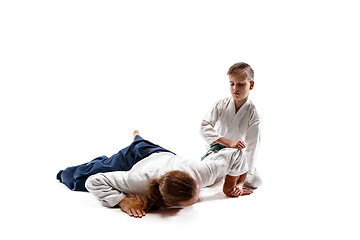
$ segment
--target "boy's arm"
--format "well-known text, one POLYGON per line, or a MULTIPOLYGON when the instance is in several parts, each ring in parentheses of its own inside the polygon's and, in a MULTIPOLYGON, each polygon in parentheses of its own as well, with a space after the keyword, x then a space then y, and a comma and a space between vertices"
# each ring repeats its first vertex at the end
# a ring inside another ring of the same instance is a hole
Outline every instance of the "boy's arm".
POLYGON ((219 112, 218 105, 220 103, 216 103, 212 109, 206 114, 201 123, 200 132, 200 134, 205 140, 209 145, 213 144, 216 140, 222 137, 222 136, 218 134, 215 130, 215 125, 218 120, 220 115, 220 110, 219 112))
POLYGON ((246 147, 246 144, 241 139, 234 141, 232 141, 218 134, 215 130, 215 125, 219 118, 221 114, 223 107, 221 107, 221 101, 218 101, 214 106, 211 111, 208 112, 203 119, 201 124, 200 131, 201 136, 204 138, 207 143, 207 144, 211 145, 215 143, 218 143, 230 148, 236 148, 240 150, 246 147))
POLYGON ((100 201, 103 206, 108 207, 113 207, 119 203, 126 195, 118 188, 117 179, 117 172, 99 173, 91 176, 86 180, 85 185, 86 189, 92 194, 100 201))
POLYGON ((232 141, 224 137, 222 137, 220 138, 214 142, 217 143, 218 143, 225 146, 229 148, 236 148, 240 150, 246 147, 246 143, 241 140, 232 141))
POLYGON ((260 120, 256 119, 250 126, 247 130, 245 138, 245 141, 247 145, 246 151, 248 167, 248 174, 252 175, 254 172, 256 163, 257 153, 259 148, 260 142, 260 120))

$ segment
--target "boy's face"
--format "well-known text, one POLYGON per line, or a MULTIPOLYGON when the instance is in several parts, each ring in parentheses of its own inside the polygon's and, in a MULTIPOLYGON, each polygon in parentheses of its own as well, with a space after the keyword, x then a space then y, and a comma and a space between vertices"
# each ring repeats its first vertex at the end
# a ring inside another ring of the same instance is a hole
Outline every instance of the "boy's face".
POLYGON ((247 99, 250 91, 254 86, 254 81, 250 81, 250 83, 247 79, 246 71, 242 71, 242 72, 234 74, 229 75, 230 85, 230 89, 232 96, 233 97, 235 101, 242 101, 247 99))

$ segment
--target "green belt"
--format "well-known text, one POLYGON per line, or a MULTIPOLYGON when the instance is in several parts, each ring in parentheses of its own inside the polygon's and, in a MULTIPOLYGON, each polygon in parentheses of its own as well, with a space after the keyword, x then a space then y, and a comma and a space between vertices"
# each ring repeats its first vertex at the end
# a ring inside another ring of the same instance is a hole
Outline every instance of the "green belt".
POLYGON ((210 153, 214 151, 218 151, 224 148, 226 148, 226 146, 222 145, 217 143, 217 144, 214 145, 210 147, 210 148, 206 153, 201 159, 202 160, 206 158, 210 153))

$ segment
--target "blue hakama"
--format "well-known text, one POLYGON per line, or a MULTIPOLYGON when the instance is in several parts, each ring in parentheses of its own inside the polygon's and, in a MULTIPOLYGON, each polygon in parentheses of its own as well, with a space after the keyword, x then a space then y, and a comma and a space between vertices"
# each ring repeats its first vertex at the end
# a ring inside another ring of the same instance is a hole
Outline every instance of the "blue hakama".
POLYGON ((128 171, 139 161, 154 153, 161 152, 172 152, 166 149, 154 144, 149 141, 145 140, 141 137, 137 135, 131 145, 121 150, 117 153, 113 155, 109 158, 104 155, 98 157, 87 163, 75 166, 69 167, 64 170, 59 171, 57 175, 57 179, 64 184, 71 190, 76 191, 88 191, 85 187, 85 182, 89 176, 93 175, 97 173, 102 173, 116 171, 128 171))

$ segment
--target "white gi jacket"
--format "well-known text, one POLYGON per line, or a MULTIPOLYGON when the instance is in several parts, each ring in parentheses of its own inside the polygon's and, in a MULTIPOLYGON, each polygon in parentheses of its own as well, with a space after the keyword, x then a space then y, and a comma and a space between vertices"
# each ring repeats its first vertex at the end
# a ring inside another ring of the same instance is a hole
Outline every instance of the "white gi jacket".
POLYGON ((253 175, 255 170, 256 156, 260 141, 260 117, 253 103, 248 99, 235 114, 235 104, 232 97, 228 97, 220 100, 215 104, 211 111, 207 113, 202 122, 201 125, 200 133, 205 140, 209 145, 213 145, 215 141, 222 137, 226 138, 233 141, 239 140, 243 140, 246 145, 245 151, 247 156, 247 161, 249 170, 248 174, 253 175))
POLYGON ((117 171, 104 173, 100 173, 90 176, 85 183, 87 190, 98 198, 102 205, 109 207, 113 207, 125 197, 124 193, 137 195, 146 193, 149 183, 155 178, 159 178, 167 172, 174 170, 184 171, 194 178, 200 188, 210 186, 227 175, 234 176, 239 176, 247 172, 248 169, 246 161, 246 156, 242 150, 226 148, 218 152, 210 154, 205 160, 201 161, 190 160, 168 152, 154 153, 135 164, 130 171, 117 171))

